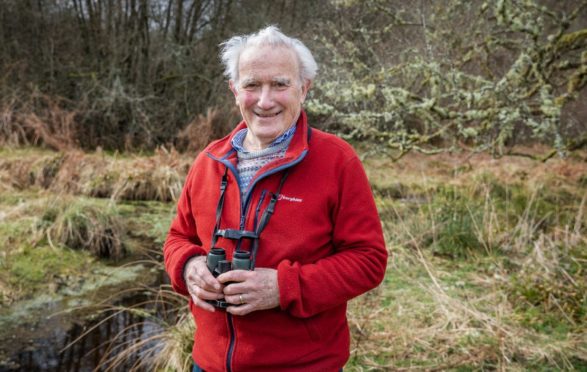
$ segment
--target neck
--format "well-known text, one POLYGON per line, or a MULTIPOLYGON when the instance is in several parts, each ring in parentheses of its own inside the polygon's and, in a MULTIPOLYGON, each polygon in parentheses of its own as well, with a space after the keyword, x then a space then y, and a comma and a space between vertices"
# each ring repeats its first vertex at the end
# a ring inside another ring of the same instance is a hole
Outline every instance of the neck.
POLYGON ((243 147, 248 151, 258 151, 262 150, 266 148, 270 145, 272 141, 263 141, 260 139, 255 137, 250 130, 249 130, 243 142, 243 147))

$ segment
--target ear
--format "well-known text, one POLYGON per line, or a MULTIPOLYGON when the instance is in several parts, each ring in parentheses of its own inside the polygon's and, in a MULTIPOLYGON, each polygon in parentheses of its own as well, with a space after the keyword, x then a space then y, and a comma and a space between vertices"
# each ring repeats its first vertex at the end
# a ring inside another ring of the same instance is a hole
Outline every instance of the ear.
POLYGON ((303 104, 310 89, 312 85, 312 81, 310 80, 304 80, 304 81, 301 88, 302 89, 301 102, 299 102, 303 104))
POLYGON ((235 97, 236 102, 237 106, 239 104, 238 99, 238 92, 237 88, 235 84, 232 80, 229 80, 229 87, 235 97))

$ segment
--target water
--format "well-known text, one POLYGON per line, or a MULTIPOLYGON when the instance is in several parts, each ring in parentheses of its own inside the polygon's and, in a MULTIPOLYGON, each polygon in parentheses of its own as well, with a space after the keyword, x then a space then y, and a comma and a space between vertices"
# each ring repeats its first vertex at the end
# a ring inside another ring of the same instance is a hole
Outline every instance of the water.
MULTIPOLYGON (((22 349, 13 354, 9 362, 3 368, 7 370, 38 371, 91 371, 104 362, 103 358, 107 358, 110 350, 117 350, 118 345, 128 345, 143 339, 143 335, 147 335, 162 331, 155 323, 145 323, 143 317, 124 311, 107 318, 94 320, 85 324, 61 318, 67 315, 60 316, 32 325, 21 333, 12 336, 14 342, 21 345, 22 349), (81 337, 91 327, 97 327, 81 337), (35 333, 41 336, 36 338, 35 333)), ((113 305, 129 305, 146 300, 144 296, 134 296, 113 305)), ((139 356, 140 351, 126 363, 120 366, 123 370, 128 370, 139 356)), ((155 345, 145 345, 145 348, 157 346, 155 345)))
MULTIPOLYGON (((129 370, 140 360, 157 351, 158 346, 156 342, 149 341, 151 336, 161 333, 163 329, 158 320, 165 319, 173 322, 172 316, 161 303, 155 301, 156 290, 147 290, 124 296, 110 303, 107 311, 101 310, 98 315, 90 312, 89 308, 71 313, 62 311, 64 307, 71 306, 71 298, 65 305, 63 301, 39 301, 45 305, 42 309, 29 310, 29 318, 14 325, 4 323, 5 327, 0 337, 0 371, 83 371, 106 370, 110 359, 124 351, 134 350, 115 370, 129 370), (118 311, 123 307, 133 307, 135 311, 118 311), (87 319, 92 313, 91 320, 87 319)), ((160 271, 151 288, 157 288, 166 278, 160 271)))

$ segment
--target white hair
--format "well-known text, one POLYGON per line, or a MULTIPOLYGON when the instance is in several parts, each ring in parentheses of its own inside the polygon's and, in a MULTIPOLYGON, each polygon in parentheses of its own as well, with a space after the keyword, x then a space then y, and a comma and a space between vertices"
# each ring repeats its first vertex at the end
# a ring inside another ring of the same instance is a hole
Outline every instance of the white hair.
POLYGON ((304 80, 313 81, 317 73, 318 67, 316 62, 310 50, 298 39, 289 37, 284 34, 275 26, 271 25, 255 33, 245 35, 235 36, 227 40, 220 44, 221 48, 220 56, 225 69, 224 73, 228 78, 234 82, 238 82, 238 64, 241 53, 247 48, 253 46, 261 46, 284 47, 290 48, 297 56, 300 69, 300 79, 303 83, 304 80))

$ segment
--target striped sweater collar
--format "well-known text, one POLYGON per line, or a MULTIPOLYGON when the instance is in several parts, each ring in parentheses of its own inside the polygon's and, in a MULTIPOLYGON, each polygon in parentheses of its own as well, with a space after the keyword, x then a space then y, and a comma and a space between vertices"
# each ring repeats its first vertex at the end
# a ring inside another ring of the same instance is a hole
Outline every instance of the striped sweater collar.
MULTIPOLYGON (((246 154, 252 152, 244 149, 244 140, 247 134, 248 130, 247 128, 243 128, 234 135, 231 142, 233 148, 238 152, 242 154, 246 154)), ((286 141, 291 139, 295 133, 297 127, 294 123, 291 127, 278 137, 268 146, 269 148, 277 146, 282 143, 286 141)))

